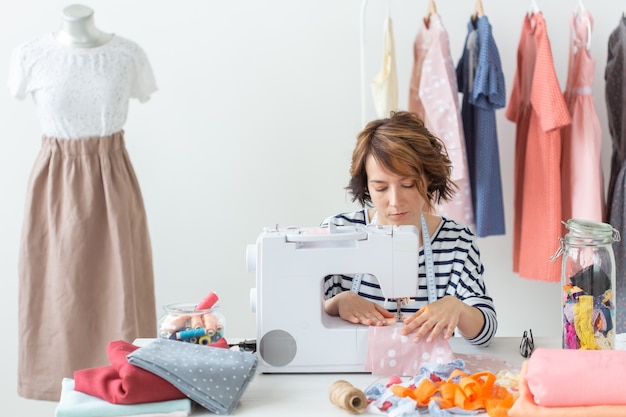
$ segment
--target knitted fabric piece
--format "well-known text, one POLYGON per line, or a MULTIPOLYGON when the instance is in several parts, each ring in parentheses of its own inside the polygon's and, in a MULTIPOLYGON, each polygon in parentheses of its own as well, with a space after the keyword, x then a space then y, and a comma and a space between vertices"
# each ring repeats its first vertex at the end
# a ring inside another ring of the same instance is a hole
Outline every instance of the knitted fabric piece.
POLYGON ((133 352, 127 356, 129 362, 155 374, 170 382, 190 398, 209 410, 217 414, 231 414, 248 385, 254 376, 258 361, 256 356, 249 353, 175 341, 167 339, 157 339, 148 345, 133 352))

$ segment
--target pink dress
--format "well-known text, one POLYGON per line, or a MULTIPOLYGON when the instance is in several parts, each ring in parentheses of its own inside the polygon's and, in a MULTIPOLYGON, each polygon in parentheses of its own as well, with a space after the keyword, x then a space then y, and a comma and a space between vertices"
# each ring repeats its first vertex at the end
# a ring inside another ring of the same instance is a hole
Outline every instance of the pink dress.
POLYGON ((575 218, 601 222, 603 218, 604 208, 604 196, 603 175, 601 165, 601 146, 602 136, 600 123, 595 109, 592 91, 595 63, 587 48, 593 20, 588 12, 572 13, 570 20, 570 47, 568 77, 564 96, 572 118, 572 124, 563 129, 562 136, 563 141, 561 163, 562 187, 562 219, 566 221, 575 218))
POLYGON ((436 207, 437 213, 469 226, 474 225, 474 215, 471 197, 470 181, 460 112, 456 74, 449 47, 449 38, 438 14, 432 14, 429 19, 429 25, 422 24, 414 42, 414 64, 411 79, 408 109, 420 117, 430 131, 444 142, 453 166, 451 178, 459 188, 453 199, 436 207))

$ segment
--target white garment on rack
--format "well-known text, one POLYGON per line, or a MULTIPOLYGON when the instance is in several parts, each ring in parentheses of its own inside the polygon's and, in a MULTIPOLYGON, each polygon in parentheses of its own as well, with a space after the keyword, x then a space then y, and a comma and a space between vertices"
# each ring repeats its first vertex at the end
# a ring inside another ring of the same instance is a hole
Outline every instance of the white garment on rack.
POLYGON ((391 17, 386 18, 384 28, 384 44, 382 68, 373 80, 371 85, 374 103, 378 117, 383 118, 389 117, 390 112, 398 110, 398 95, 397 78, 395 56, 395 50, 391 17))

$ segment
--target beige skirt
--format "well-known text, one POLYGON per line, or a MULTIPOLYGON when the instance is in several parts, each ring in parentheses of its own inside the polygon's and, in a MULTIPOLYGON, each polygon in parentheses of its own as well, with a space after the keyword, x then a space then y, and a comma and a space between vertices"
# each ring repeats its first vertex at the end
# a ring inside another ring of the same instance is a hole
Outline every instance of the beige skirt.
POLYGON ((24 220, 19 255, 19 340, 18 395, 26 398, 59 401, 63 377, 73 378, 74 370, 110 365, 106 351, 107 343, 117 340, 133 341, 137 337, 154 337, 156 330, 156 314, 151 245, 141 191, 125 147, 123 131, 110 136, 72 140, 43 137, 41 150, 33 168, 27 189, 24 220))

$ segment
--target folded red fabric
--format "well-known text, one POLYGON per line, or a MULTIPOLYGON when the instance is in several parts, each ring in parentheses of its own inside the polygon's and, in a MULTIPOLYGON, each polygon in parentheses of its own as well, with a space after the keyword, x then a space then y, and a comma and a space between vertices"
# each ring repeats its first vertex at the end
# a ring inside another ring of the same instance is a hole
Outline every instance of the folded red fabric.
POLYGON ((133 404, 173 400, 187 397, 169 382, 154 374, 129 363, 126 356, 140 347, 124 341, 120 340, 111 342, 107 345, 107 353, 112 366, 107 366, 85 369, 74 372, 75 390, 100 398, 114 404, 133 404))

